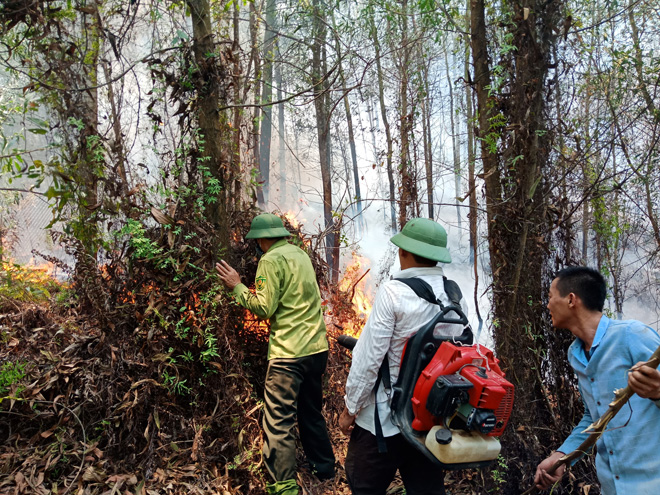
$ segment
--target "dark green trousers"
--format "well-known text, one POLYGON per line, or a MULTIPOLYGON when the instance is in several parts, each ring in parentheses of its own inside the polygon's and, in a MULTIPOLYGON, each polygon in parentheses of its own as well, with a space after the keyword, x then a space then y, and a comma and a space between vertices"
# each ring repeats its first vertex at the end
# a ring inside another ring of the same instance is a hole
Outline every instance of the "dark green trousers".
POLYGON ((322 379, 327 363, 328 351, 303 357, 291 359, 273 359, 269 361, 265 384, 265 406, 263 422, 265 437, 263 451, 264 461, 269 472, 276 482, 296 478, 296 446, 295 425, 297 420, 300 438, 306 457, 313 472, 321 479, 334 478, 334 455, 325 420, 322 414, 322 379))

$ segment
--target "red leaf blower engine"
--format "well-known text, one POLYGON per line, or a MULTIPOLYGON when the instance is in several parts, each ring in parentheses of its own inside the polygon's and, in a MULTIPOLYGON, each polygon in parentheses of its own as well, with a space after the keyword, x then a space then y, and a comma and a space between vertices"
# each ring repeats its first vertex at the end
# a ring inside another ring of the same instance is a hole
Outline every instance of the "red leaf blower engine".
MULTIPOLYGON (((512 411, 515 388, 505 378, 492 351, 480 345, 472 345, 473 337, 466 315, 456 306, 442 307, 440 312, 407 342, 398 379, 392 390, 392 418, 406 440, 429 459, 447 469, 482 468, 491 463, 500 453, 500 441, 496 438, 503 433, 512 411), (460 324, 466 329, 459 337, 434 336, 434 328, 441 323, 460 324)), ((357 339, 343 335, 338 338, 338 343, 351 350, 357 339)))

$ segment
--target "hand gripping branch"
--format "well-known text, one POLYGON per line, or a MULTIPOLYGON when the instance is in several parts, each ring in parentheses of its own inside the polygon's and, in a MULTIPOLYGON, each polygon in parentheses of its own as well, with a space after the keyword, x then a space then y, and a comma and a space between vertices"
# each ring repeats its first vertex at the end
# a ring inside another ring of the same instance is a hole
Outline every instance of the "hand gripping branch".
MULTIPOLYGON (((598 420, 588 427, 585 431, 590 433, 589 437, 579 446, 572 452, 560 458, 548 471, 549 475, 553 473, 562 465, 568 465, 573 461, 581 457, 593 447, 604 432, 609 422, 627 402, 634 393, 631 388, 628 386, 623 389, 615 390, 613 400, 610 404, 608 409, 598 420)), ((660 347, 658 347, 647 362, 642 364, 657 369, 660 362, 660 347)), ((530 495, 540 493, 537 487, 533 486, 526 491, 521 495, 530 495)), ((630 371, 634 371, 637 367, 633 367, 630 371)))

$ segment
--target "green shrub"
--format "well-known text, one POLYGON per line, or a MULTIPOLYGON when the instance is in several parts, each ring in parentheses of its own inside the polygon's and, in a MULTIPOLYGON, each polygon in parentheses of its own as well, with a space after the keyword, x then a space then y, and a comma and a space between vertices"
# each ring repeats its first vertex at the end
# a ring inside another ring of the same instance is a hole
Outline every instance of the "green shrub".
MULTIPOLYGON (((4 362, 0 367, 0 399, 8 393, 14 384, 20 383, 26 376, 25 370, 26 364, 24 363, 4 362)), ((23 388, 19 386, 16 391, 17 396, 23 388)))

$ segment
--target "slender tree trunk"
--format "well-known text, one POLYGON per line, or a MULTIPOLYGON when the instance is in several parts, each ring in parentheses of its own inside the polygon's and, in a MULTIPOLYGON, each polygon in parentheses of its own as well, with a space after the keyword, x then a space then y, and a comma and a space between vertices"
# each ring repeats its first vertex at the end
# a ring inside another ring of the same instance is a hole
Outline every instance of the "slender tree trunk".
POLYGON ((401 19, 402 23, 400 57, 398 66, 400 79, 399 95, 400 103, 400 156, 399 169, 401 180, 401 192, 399 212, 399 225, 403 228, 411 213, 410 209, 414 200, 413 189, 413 177, 410 170, 410 135, 412 128, 413 116, 408 104, 410 48, 408 46, 408 24, 407 20, 408 10, 407 0, 403 0, 401 6, 401 19))
MULTIPOLYGON (((478 245, 478 213, 477 192, 475 168, 476 159, 475 148, 473 99, 471 88, 466 84, 465 89, 466 94, 467 148, 468 176, 469 204, 470 262, 473 265, 476 275, 478 259, 477 253, 478 245)), ((465 39, 465 81, 471 80, 469 71, 471 50, 470 49, 470 38, 466 34, 465 39)), ((466 0, 466 26, 470 25, 470 15, 471 0, 466 0)))
POLYGON ((338 244, 337 246, 338 232, 333 216, 330 145, 330 110, 327 75, 324 69, 325 56, 326 26, 325 6, 321 0, 313 0, 312 79, 314 89, 318 142, 323 191, 323 198, 324 218, 326 233, 326 260, 330 269, 332 283, 338 282, 339 267, 338 244))
MULTIPOLYGON (((278 103, 278 135, 279 133, 278 148, 279 152, 278 156, 280 176, 280 197, 283 208, 287 203, 287 184, 286 161, 285 125, 285 107, 284 103, 278 103)), ((281 63, 279 61, 275 67, 275 76, 277 88, 277 100, 282 102, 284 84, 282 76, 281 63)), ((278 60, 282 61, 279 52, 279 41, 277 45, 278 60)))
POLYGON ((381 62, 380 45, 374 19, 370 18, 370 34, 374 47, 377 71, 378 87, 380 110, 386 136, 387 151, 386 152, 386 167, 389 185, 389 195, 391 219, 391 232, 395 234, 397 230, 396 219, 395 196, 395 184, 392 161, 393 159, 393 142, 389 122, 387 116, 384 88, 383 74, 381 62))
POLYGON ((434 219, 433 171, 432 146, 430 127, 430 109, 431 105, 429 93, 428 76, 428 67, 425 67, 424 74, 424 83, 426 87, 426 94, 422 99, 421 105, 422 131, 423 136, 424 158, 426 177, 426 191, 428 202, 427 212, 430 219, 434 219))
POLYGON ((233 176, 233 192, 234 206, 235 212, 240 210, 242 194, 241 175, 241 112, 240 106, 242 102, 240 95, 240 87, 241 69, 239 52, 240 54, 240 2, 234 2, 233 19, 233 31, 232 50, 234 59, 233 70, 233 86, 234 96, 233 123, 232 128, 233 136, 233 140, 231 162, 231 172, 233 176))
POLYGON ((94 14, 82 14, 80 19, 80 33, 86 33, 90 38, 83 42, 83 49, 86 54, 87 63, 82 76, 82 85, 92 89, 78 93, 68 104, 75 107, 74 112, 83 125, 76 148, 76 154, 80 160, 79 167, 84 197, 79 205, 79 220, 77 236, 83 241, 87 254, 96 260, 97 248, 98 226, 95 212, 101 206, 99 202, 99 171, 104 167, 102 145, 99 139, 98 118, 98 77, 99 49, 102 42, 100 20, 98 5, 93 4, 94 14))
POLYGON ((453 156, 453 167, 455 191, 455 199, 458 230, 461 233, 461 215, 459 199, 458 198, 461 192, 461 174, 460 151, 460 143, 458 139, 458 130, 455 121, 454 95, 453 84, 451 77, 451 73, 448 61, 447 53, 445 50, 445 63, 447 75, 447 80, 449 93, 450 111, 450 120, 453 156))
MULTIPOLYGON (((342 54, 341 45, 337 36, 335 39, 335 48, 339 62, 338 64, 342 86, 342 90, 348 135, 348 139, 351 157, 352 172, 355 194, 355 199, 356 205, 358 226, 361 222, 361 218, 362 206, 356 148, 353 123, 350 105, 349 94, 346 84, 346 80, 342 61, 342 54)), ((334 12, 332 15, 333 27, 335 26, 334 12)), ((348 181, 349 175, 346 176, 348 181)))
MULTIPOLYGON (((590 201, 584 200, 582 210, 582 264, 586 266, 588 263, 589 237, 591 229, 590 206, 590 201)), ((588 160, 581 161, 582 183, 582 194, 587 195, 590 188, 591 178, 591 166, 588 160)), ((590 122, 591 104, 591 86, 589 82, 591 76, 587 75, 585 96, 585 100, 584 104, 586 121, 590 122)), ((590 126, 586 126, 585 135, 585 142, 588 149, 591 143, 590 126)))
POLYGON ((366 104, 366 108, 369 120, 369 129, 371 137, 371 142, 374 155, 374 164, 378 164, 379 159, 379 155, 378 148, 376 142, 376 130, 378 127, 378 118, 377 111, 374 110, 373 101, 368 97, 366 104))
MULTIPOLYGON (((255 102, 260 94, 260 82, 261 78, 260 71, 260 64, 258 51, 259 39, 259 28, 256 9, 256 2, 250 2, 249 28, 251 43, 251 51, 250 60, 253 65, 254 79, 254 85, 253 89, 255 102)), ((253 111, 252 122, 253 126, 252 139, 253 159, 257 174, 256 197, 257 204, 263 206, 265 203, 262 186, 264 182, 260 168, 260 115, 261 115, 259 107, 255 107, 253 111)), ((246 84, 246 90, 250 87, 246 84)))
POLYGON ((270 158, 272 130, 272 109, 273 63, 275 47, 275 33, 277 29, 276 22, 276 4, 275 0, 267 0, 266 5, 266 20, 263 51, 262 59, 264 62, 262 67, 261 102, 262 107, 261 112, 259 154, 259 168, 260 176, 262 181, 263 207, 265 208, 269 200, 270 164, 270 158))

